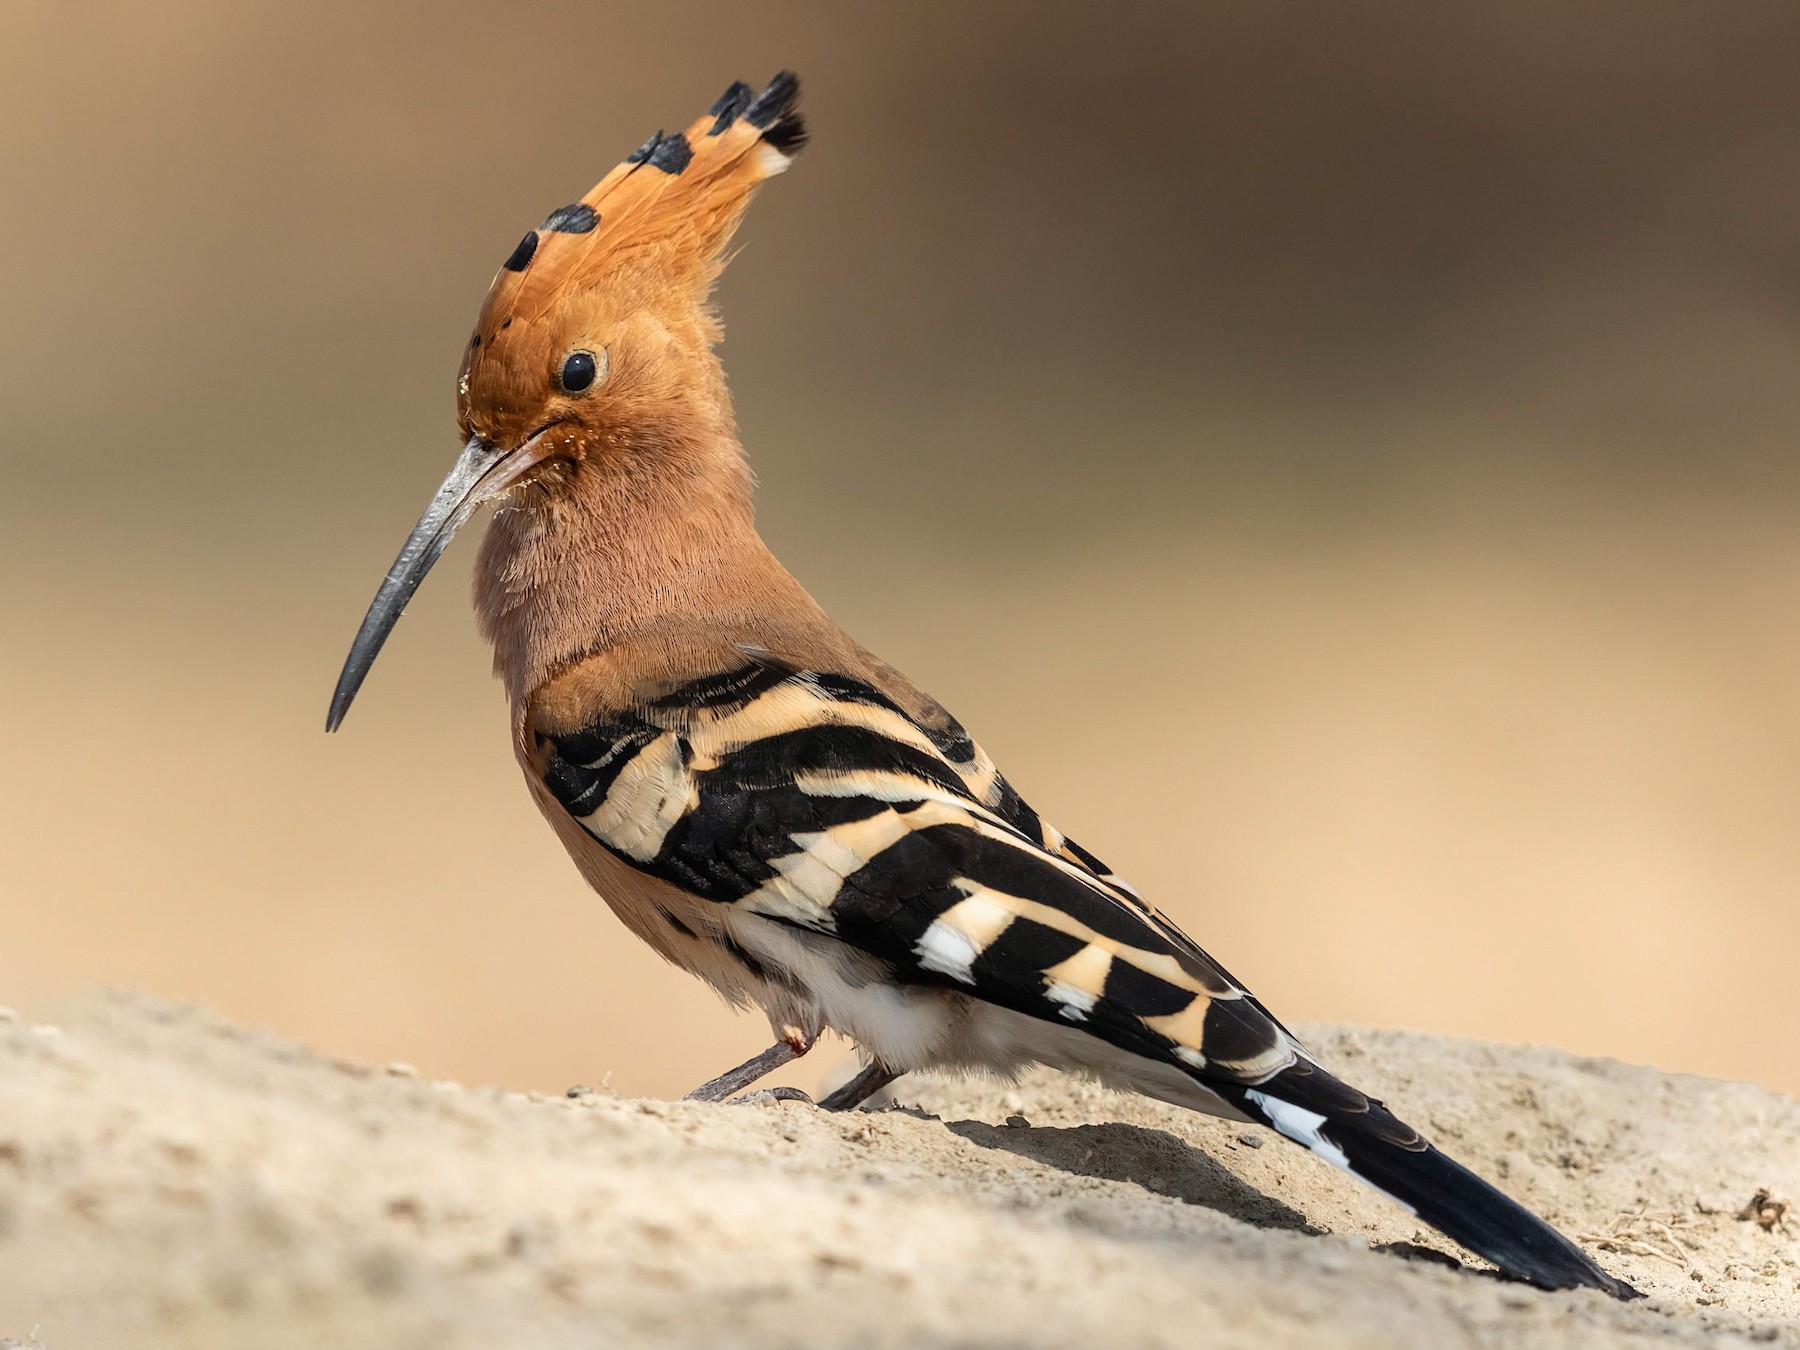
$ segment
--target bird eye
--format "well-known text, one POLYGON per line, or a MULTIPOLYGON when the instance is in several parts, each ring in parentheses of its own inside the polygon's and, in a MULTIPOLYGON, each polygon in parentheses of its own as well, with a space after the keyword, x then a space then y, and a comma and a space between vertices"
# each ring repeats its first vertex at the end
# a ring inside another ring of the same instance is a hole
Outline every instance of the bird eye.
POLYGON ((583 392, 594 384, 598 371, 596 358, 593 353, 583 350, 572 352, 566 357, 561 369, 559 378, 562 389, 570 394, 583 392))

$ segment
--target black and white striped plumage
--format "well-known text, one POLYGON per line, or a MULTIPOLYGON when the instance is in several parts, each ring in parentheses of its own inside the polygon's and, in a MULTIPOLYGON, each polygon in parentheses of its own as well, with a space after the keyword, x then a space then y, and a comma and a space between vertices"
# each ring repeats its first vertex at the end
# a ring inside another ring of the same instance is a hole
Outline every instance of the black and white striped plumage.
POLYGON ((538 735, 544 787, 618 861, 713 909, 708 932, 665 908, 663 919, 697 940, 726 944, 777 1021, 842 1030, 891 1070, 954 1066, 1012 1071, 1043 1061, 1199 1109, 1266 1124, 1361 1178, 1512 1275, 1545 1286, 1628 1291, 1554 1230, 1441 1153, 1379 1103, 1333 1077, 1227 972, 1095 859, 1036 817, 953 719, 927 725, 866 681, 746 652, 742 665, 658 693, 568 734, 538 735))
POLYGON ((723 1096, 830 1027, 852 1038, 873 1062, 859 1086, 891 1071, 966 1067, 1008 1073, 1045 1063, 1198 1109, 1266 1124, 1355 1173, 1518 1279, 1631 1294, 1546 1225, 1443 1156, 1379 1104, 1327 1074, 1254 997, 1103 865, 1038 819, 949 715, 843 633, 768 550, 755 529, 748 472, 720 362, 711 290, 750 195, 789 164, 806 139, 795 76, 781 73, 758 95, 737 84, 684 132, 658 136, 523 238, 493 280, 457 379, 462 452, 378 590, 341 673, 327 725, 337 727, 400 612, 455 531, 485 502, 499 501, 475 568, 475 607, 513 705, 515 748, 537 801, 588 880, 633 933, 740 1004, 768 1013, 778 1045, 701 1090, 723 1096))

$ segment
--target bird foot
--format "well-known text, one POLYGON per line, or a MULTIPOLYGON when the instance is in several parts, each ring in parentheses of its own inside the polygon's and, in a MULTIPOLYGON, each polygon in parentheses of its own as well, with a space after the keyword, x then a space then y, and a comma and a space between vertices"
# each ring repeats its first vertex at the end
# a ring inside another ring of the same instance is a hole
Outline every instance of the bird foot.
POLYGON ((767 1102, 774 1103, 794 1101, 810 1106, 818 1105, 809 1095, 800 1089, 784 1086, 778 1086, 745 1094, 732 1099, 729 1105, 746 1105, 767 1102))
POLYGON ((868 1065, 851 1079, 822 1099, 818 1104, 821 1109, 832 1111, 845 1111, 855 1109, 871 1096, 901 1076, 876 1062, 868 1065))
POLYGON ((797 1033, 780 1041, 749 1061, 715 1078, 686 1094, 683 1100, 714 1102, 725 1101, 758 1079, 807 1053, 812 1044, 812 1040, 797 1033))

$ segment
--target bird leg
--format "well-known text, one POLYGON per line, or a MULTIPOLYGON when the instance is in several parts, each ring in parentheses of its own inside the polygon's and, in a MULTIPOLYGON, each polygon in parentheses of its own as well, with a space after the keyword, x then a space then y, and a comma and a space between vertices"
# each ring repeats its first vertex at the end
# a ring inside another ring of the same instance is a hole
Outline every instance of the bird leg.
POLYGON ((711 1102, 723 1101, 771 1072, 806 1054, 812 1048, 813 1040, 796 1030, 759 1055, 703 1084, 685 1095, 684 1100, 711 1102))
POLYGON ((822 1110, 843 1111, 854 1109, 874 1094, 898 1078, 900 1074, 885 1067, 877 1061, 865 1067, 851 1079, 817 1103, 822 1110))

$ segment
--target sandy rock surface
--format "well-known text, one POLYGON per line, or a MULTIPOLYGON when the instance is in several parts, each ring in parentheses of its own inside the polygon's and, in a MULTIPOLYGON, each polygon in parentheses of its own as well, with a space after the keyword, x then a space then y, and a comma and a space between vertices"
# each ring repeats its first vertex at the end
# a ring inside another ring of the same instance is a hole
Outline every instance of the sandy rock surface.
POLYGON ((0 1019, 0 1335, 58 1350, 86 1347, 672 1347, 1346 1347, 1800 1345, 1800 1227, 1738 1217, 1759 1188, 1790 1200, 1800 1191, 1800 1105, 1752 1086, 1683 1077, 1558 1052, 1326 1026, 1301 1028, 1322 1058, 1587 1245, 1650 1298, 1623 1306, 1594 1293, 1545 1294, 1451 1264, 1449 1246, 1382 1199, 1270 1134, 1047 1076, 1019 1085, 901 1082, 897 1107, 834 1117, 793 1102, 714 1107, 583 1094, 555 1099, 423 1081, 405 1071, 332 1061, 196 1009, 110 995, 71 1011, 56 1029, 0 1019))

